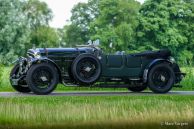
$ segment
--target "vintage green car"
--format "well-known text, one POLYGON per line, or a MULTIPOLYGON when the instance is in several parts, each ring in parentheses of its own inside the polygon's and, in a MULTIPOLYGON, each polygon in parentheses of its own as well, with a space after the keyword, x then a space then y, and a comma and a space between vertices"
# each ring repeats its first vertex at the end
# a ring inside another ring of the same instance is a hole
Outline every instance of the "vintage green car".
POLYGON ((42 95, 51 93, 56 87, 58 83, 62 83, 66 86, 81 86, 85 87, 122 88, 127 88, 131 91, 136 92, 140 92, 144 90, 148 87, 151 90, 156 93, 165 93, 172 89, 173 86, 177 86, 184 76, 181 72, 178 65, 176 64, 175 59, 171 56, 171 52, 167 50, 151 51, 135 54, 126 54, 123 52, 118 52, 114 54, 104 54, 102 50, 96 46, 92 44, 93 45, 85 45, 73 48, 44 48, 32 49, 28 50, 27 54, 27 58, 22 57, 18 59, 17 63, 14 67, 10 74, 10 81, 13 88, 17 91, 26 93, 31 91, 36 94, 40 94, 42 95))

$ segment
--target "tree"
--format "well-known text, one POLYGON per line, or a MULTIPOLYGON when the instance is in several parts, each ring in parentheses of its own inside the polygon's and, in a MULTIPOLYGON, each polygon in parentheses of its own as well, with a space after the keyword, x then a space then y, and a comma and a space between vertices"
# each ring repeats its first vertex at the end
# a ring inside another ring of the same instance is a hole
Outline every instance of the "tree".
POLYGON ((27 19, 23 15, 22 9, 24 5, 23 2, 22 2, 18 0, 1 0, 0 3, 1 6, 0 11, 0 25, 1 29, 0 34, 0 63, 7 64, 9 64, 19 56, 19 55, 24 54, 25 50, 26 50, 26 46, 28 46, 29 42, 30 28, 29 30, 27 19))
POLYGON ((76 44, 80 44, 86 42, 90 39, 95 40, 99 38, 102 44, 100 45, 108 51, 124 50, 128 50, 128 48, 131 48, 135 46, 135 40, 134 42, 135 29, 137 25, 137 19, 138 11, 140 7, 140 3, 139 3, 134 0, 89 0, 88 3, 80 3, 73 8, 72 13, 71 22, 73 23, 69 26, 64 28, 65 32, 64 36, 65 42, 71 46, 76 43, 76 44), (115 49, 109 49, 109 43, 112 42, 115 49))
POLYGON ((24 5, 23 12, 26 17, 27 17, 29 25, 31 29, 30 44, 31 45, 27 47, 29 48, 33 46, 34 43, 36 47, 51 47, 58 46, 59 39, 57 33, 53 28, 49 27, 49 21, 52 20, 53 16, 52 11, 45 2, 42 2, 38 0, 27 0, 24 5))
POLYGON ((73 24, 72 25, 64 26, 62 33, 62 42, 65 42, 68 47, 74 47, 79 44, 82 44, 86 42, 87 41, 83 40, 83 38, 85 35, 80 28, 73 24))
MULTIPOLYGON (((187 54, 188 53, 192 52, 194 54, 193 48, 193 44, 194 40, 193 41, 194 29, 194 25, 193 20, 194 22, 194 3, 189 0, 147 0, 143 5, 140 10, 139 20, 139 24, 137 30, 137 40, 140 46, 152 46, 159 49, 164 48, 170 49, 177 58, 179 54, 176 53, 180 52, 181 53, 182 51, 187 50, 187 54)), ((191 57, 190 55, 189 58, 191 57)))
POLYGON ((71 21, 73 23, 69 26, 64 27, 65 30, 63 36, 64 41, 66 42, 68 46, 72 46, 76 44, 82 44, 86 42, 90 39, 90 23, 95 20, 99 13, 98 2, 101 0, 89 0, 88 3, 79 3, 71 10, 72 14, 71 21))
POLYGON ((60 42, 59 39, 60 39, 58 33, 57 35, 57 30, 54 29, 47 26, 41 26, 35 30, 31 33, 31 43, 35 43, 33 44, 37 47, 46 47, 44 48, 51 47, 58 47, 60 42))
POLYGON ((27 49, 32 48, 33 44, 37 44, 37 46, 47 46, 47 45, 51 47, 56 46, 57 42, 58 44, 58 39, 56 31, 48 26, 48 22, 51 20, 52 16, 52 12, 44 2, 41 2, 37 0, 0 0, 0 7, 1 5, 0 12, 0 25, 1 29, 0 34, 0 63, 7 64, 9 64, 18 58, 18 56, 22 56, 26 53, 27 49))
POLYGON ((37 28, 40 26, 42 26, 49 25, 49 21, 52 20, 53 16, 52 11, 45 2, 41 2, 38 0, 29 0, 25 1, 25 4, 23 8, 23 12, 26 16, 30 24, 30 27, 35 30, 37 28))
POLYGON ((99 14, 99 9, 98 4, 100 0, 89 0, 88 3, 79 3, 73 8, 71 12, 72 12, 72 14, 71 21, 73 25, 77 25, 82 31, 88 31, 90 27, 89 27, 91 22, 96 19, 96 18, 99 14))
POLYGON ((135 45, 134 37, 137 24, 137 17, 140 6, 140 3, 137 2, 133 0, 101 0, 99 3, 99 15, 94 22, 92 22, 90 26, 92 30, 89 32, 93 34, 92 38, 95 39, 100 39, 102 43, 102 46, 108 51, 112 51, 113 49, 109 48, 109 43, 112 42, 114 48, 114 51, 119 50, 127 50, 132 49, 135 45))

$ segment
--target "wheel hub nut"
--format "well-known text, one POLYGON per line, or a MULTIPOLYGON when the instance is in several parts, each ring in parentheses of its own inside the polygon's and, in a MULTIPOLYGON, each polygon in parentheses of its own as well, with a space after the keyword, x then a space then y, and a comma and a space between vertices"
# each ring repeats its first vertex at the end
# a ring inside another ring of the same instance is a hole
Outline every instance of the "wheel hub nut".
POLYGON ((166 81, 166 79, 162 74, 161 76, 161 81, 164 82, 166 81))
POLYGON ((43 82, 47 81, 47 78, 45 76, 41 76, 43 77, 40 77, 42 81, 45 81, 43 82))
POLYGON ((92 68, 88 67, 86 67, 85 70, 86 72, 90 72, 92 68))

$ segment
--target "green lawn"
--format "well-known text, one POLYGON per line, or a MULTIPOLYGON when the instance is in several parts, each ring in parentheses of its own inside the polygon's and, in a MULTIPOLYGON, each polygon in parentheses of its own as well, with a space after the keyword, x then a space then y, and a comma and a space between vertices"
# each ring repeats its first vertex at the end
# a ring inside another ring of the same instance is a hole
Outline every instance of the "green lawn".
POLYGON ((4 129, 9 128, 26 129, 37 128, 44 128, 55 129, 64 128, 73 129, 77 128, 90 129, 106 129, 110 128, 123 129, 133 128, 133 127, 141 129, 142 128, 178 128, 182 126, 166 126, 168 125, 160 126, 164 122, 185 122, 189 125, 183 126, 186 128, 190 128, 193 126, 194 118, 194 96, 177 96, 159 95, 157 96, 134 96, 112 97, 46 97, 44 96, 40 97, 36 97, 0 98, 0 128, 4 129))
MULTIPOLYGON (((124 96, 120 97, 116 96, 108 97, 59 97, 54 96, 52 97, 47 96, 19 97, 0 97, 0 129, 38 129, 42 128, 49 129, 58 129, 62 128, 75 129, 123 129, 135 128, 140 129, 145 128, 149 129, 178 128, 192 128, 194 125, 194 96, 180 96, 157 95, 153 96, 124 96), (186 123, 189 125, 183 126, 175 126, 160 125, 166 122, 173 123, 186 123)), ((186 78, 181 82, 184 88, 174 88, 174 90, 193 90, 194 78, 194 72, 193 68, 182 68, 187 74, 186 78)), ((10 67, 3 68, 3 74, 1 78, 0 87, 0 91, 14 91, 11 87, 9 83, 9 77, 10 67)), ((128 90, 126 89, 116 89, 88 88, 66 87, 59 85, 56 91, 61 91, 98 90, 128 90)))

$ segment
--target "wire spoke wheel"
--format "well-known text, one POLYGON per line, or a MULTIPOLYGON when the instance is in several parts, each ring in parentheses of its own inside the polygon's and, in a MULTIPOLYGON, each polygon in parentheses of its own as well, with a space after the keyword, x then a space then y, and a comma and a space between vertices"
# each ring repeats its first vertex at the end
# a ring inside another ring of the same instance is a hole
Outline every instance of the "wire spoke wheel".
POLYGON ((52 82, 53 80, 52 81, 53 76, 52 75, 48 70, 44 68, 39 68, 41 69, 37 69, 36 72, 35 70, 32 76, 33 80, 33 81, 37 87, 42 89, 43 88, 48 88, 52 82))
POLYGON ((26 79, 30 89, 36 94, 44 95, 47 94, 51 93, 56 87, 59 81, 59 77, 58 72, 55 66, 49 63, 42 63, 40 64, 36 64, 31 67, 28 72, 27 75, 26 79))
POLYGON ((153 67, 150 71, 148 77, 148 85, 151 90, 156 93, 166 93, 171 90, 175 82, 175 75, 173 70, 171 66, 167 63, 161 63, 163 64, 158 64, 153 67))
POLYGON ((88 59, 85 59, 81 60, 78 64, 78 66, 76 70, 77 73, 81 78, 86 80, 87 79, 91 79, 94 75, 95 77, 95 75, 97 72, 98 66, 95 64, 97 64, 94 60, 88 59))
POLYGON ((168 69, 164 68, 157 68, 153 74, 152 78, 154 85, 158 87, 158 88, 162 88, 166 86, 168 84, 170 77, 170 71, 169 73, 168 69))
POLYGON ((101 65, 99 61, 94 55, 88 54, 83 54, 79 56, 74 60, 74 61, 72 65, 71 71, 73 75, 73 76, 79 84, 84 85, 90 85, 96 82, 100 76, 101 72, 101 65))

